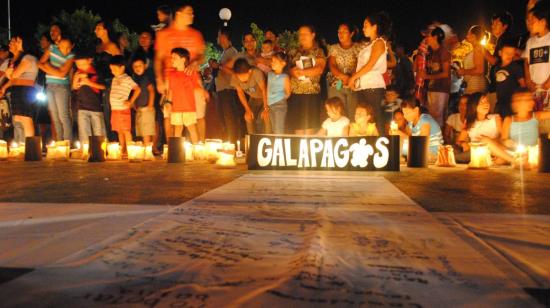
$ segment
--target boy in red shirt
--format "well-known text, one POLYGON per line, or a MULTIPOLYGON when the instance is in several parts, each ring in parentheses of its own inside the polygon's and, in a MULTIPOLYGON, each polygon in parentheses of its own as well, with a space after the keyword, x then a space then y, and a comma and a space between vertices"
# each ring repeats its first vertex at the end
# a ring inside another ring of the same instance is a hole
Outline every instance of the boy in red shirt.
POLYGON ((188 50, 183 48, 174 48, 171 52, 171 62, 174 69, 167 74, 167 79, 168 99, 171 103, 170 111, 171 115, 170 119, 171 125, 175 126, 174 135, 181 138, 184 126, 189 130, 192 143, 196 144, 198 140, 197 127, 197 117, 194 92, 196 88, 202 88, 198 74, 194 72, 190 75, 185 71, 190 62, 190 55, 188 50))

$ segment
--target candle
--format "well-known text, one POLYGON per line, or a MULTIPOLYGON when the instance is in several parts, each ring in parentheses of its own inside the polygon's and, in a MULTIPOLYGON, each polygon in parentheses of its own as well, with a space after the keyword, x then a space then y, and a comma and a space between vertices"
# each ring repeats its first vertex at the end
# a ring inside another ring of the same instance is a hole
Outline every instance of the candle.
POLYGON ((46 159, 55 159, 57 155, 57 147, 55 141, 52 141, 50 144, 46 145, 47 152, 46 155, 46 159))
POLYGON ((206 160, 207 158, 207 151, 205 145, 201 143, 194 145, 194 159, 197 160, 206 160))
POLYGON ((240 152, 241 152, 240 145, 240 140, 237 140, 237 151, 240 152))
POLYGON ((392 120, 390 126, 390 134, 396 134, 397 130, 398 130, 398 126, 396 122, 392 120))
POLYGON ((532 146, 528 147, 528 162, 530 166, 532 169, 536 169, 538 167, 539 157, 539 145, 535 145, 537 146, 532 146))
POLYGON ((217 166, 224 168, 232 168, 236 166, 236 164, 235 157, 233 153, 221 152, 219 158, 216 163, 217 166))
POLYGON ((194 159, 194 147, 192 143, 188 142, 184 142, 185 154, 185 160, 188 161, 193 161, 194 159))
POLYGON ((7 160, 8 158, 8 149, 7 142, 3 140, 0 140, 0 160, 7 160))
POLYGON ((222 140, 216 139, 207 139, 205 144, 206 158, 207 159, 211 162, 216 162, 219 157, 219 155, 218 151, 222 149, 223 145, 222 140))
POLYGON ((149 161, 154 161, 155 159, 153 152, 153 144, 151 143, 147 143, 145 146, 145 155, 144 160, 149 161))
POLYGON ((88 160, 89 156, 89 143, 83 143, 82 148, 82 159, 84 160, 88 160))
POLYGON ((122 155, 119 143, 117 142, 109 142, 107 145, 107 159, 110 160, 120 160, 122 159, 122 155))
POLYGON ((20 145, 16 142, 13 142, 10 144, 8 157, 18 159, 23 158, 25 152, 25 148, 24 145, 20 145))
POLYGON ((141 142, 128 142, 127 146, 128 154, 128 158, 130 162, 139 162, 143 160, 145 156, 145 148, 141 142))
POLYGON ((70 155, 70 141, 66 140, 62 141, 58 141, 55 143, 56 147, 56 152, 55 159, 58 160, 68 160, 70 155))
POLYGON ((168 155, 168 145, 166 144, 163 145, 163 150, 162 159, 165 160, 167 159, 168 155))
POLYGON ((471 158, 469 166, 470 168, 481 169, 489 168, 492 162, 490 152, 487 144, 481 143, 470 143, 470 154, 471 158))

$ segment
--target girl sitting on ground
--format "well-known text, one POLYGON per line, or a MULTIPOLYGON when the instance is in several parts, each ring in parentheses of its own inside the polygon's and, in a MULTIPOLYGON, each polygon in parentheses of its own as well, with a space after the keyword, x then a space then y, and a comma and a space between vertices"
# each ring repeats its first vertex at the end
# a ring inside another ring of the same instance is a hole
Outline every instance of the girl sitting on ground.
POLYGON ((321 128, 317 134, 321 136, 334 137, 343 137, 348 136, 349 131, 350 123, 349 119, 343 115, 344 111, 344 104, 342 100, 338 97, 332 97, 325 102, 325 106, 328 117, 323 123, 321 128))
POLYGON ((380 136, 376 126, 376 122, 373 111, 372 106, 363 103, 359 103, 356 108, 355 113, 355 122, 350 125, 350 129, 349 136, 380 136))

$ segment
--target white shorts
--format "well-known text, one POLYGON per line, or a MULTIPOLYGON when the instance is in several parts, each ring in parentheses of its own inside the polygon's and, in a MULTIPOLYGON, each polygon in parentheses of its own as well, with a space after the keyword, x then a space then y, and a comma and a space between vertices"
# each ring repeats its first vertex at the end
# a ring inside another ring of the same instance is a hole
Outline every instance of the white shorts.
POLYGON ((197 123, 197 119, 196 112, 172 112, 170 116, 171 121, 171 125, 178 126, 188 126, 193 125, 197 123))

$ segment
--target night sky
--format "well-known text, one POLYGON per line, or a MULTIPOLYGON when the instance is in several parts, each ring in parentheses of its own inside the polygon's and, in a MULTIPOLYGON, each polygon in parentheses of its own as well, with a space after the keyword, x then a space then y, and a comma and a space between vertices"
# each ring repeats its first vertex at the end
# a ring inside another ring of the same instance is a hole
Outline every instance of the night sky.
MULTIPOLYGON (((523 18, 526 0, 456 0, 452 1, 444 0, 368 1, 362 0, 347 1, 343 0, 313 1, 254 1, 202 0, 204 1, 189 1, 195 8, 195 25, 209 41, 214 41, 217 28, 221 25, 218 15, 219 10, 224 7, 230 8, 233 14, 230 24, 235 35, 234 44, 239 39, 241 34, 246 30, 251 22, 256 22, 261 28, 270 27, 276 30, 294 29, 304 23, 310 23, 317 27, 319 34, 327 39, 330 44, 337 40, 337 26, 340 21, 348 21, 361 27, 364 17, 371 13, 384 10, 390 14, 394 23, 394 31, 397 35, 397 40, 410 49, 417 44, 419 30, 432 20, 439 20, 449 24, 461 35, 473 23, 489 25, 490 17, 495 12, 507 10, 514 15, 516 23, 516 31, 523 30, 523 18)), ((36 6, 35 1, 21 0, 12 0, 12 28, 17 31, 32 32, 38 22, 48 23, 53 15, 64 9, 70 11, 84 6, 108 19, 118 18, 133 31, 139 31, 156 22, 155 8, 161 4, 171 4, 175 1, 117 0, 101 0, 97 1, 75 0, 50 0, 42 7, 36 6)), ((0 19, 4 28, 7 23, 6 11, 3 7, 0 11, 0 19)), ((5 8, 7 0, 0 0, 5 8)))

